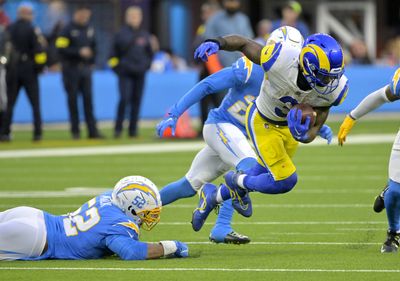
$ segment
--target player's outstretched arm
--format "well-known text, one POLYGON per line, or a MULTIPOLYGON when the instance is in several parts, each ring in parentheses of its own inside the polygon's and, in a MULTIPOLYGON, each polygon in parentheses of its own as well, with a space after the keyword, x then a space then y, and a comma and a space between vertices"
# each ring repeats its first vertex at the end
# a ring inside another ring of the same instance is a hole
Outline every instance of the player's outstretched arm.
POLYGON ((187 245, 185 243, 178 241, 162 241, 159 243, 148 243, 147 258, 145 259, 154 259, 162 257, 188 257, 189 250, 187 245))
POLYGON ((111 235, 106 238, 106 243, 108 248, 122 259, 125 260, 137 260, 154 259, 164 257, 189 257, 189 251, 188 247, 185 243, 178 241, 161 241, 158 243, 147 243, 138 241, 136 234, 130 235, 133 235, 129 237, 124 235, 111 235))
POLYGON ((357 107, 350 112, 345 118, 340 127, 338 135, 338 143, 342 146, 346 140, 347 136, 350 132, 356 121, 365 115, 381 106, 386 103, 392 102, 400 99, 400 89, 397 94, 391 85, 387 85, 365 97, 357 106, 357 107))
POLYGON ((159 137, 163 136, 165 130, 169 127, 172 129, 172 135, 175 135, 175 129, 178 118, 189 108, 196 103, 206 96, 211 94, 215 94, 223 90, 231 88, 235 86, 239 81, 235 76, 233 72, 232 68, 225 68, 220 71, 209 76, 202 80, 198 83, 188 92, 174 105, 172 107, 167 116, 157 125, 156 130, 159 137))
POLYGON ((202 59, 203 61, 207 61, 208 56, 214 54, 220 50, 231 51, 240 51, 248 58, 253 62, 257 64, 260 64, 261 53, 263 46, 251 39, 238 35, 229 35, 227 36, 219 37, 207 40, 200 45, 196 50, 194 56, 195 59, 202 59))

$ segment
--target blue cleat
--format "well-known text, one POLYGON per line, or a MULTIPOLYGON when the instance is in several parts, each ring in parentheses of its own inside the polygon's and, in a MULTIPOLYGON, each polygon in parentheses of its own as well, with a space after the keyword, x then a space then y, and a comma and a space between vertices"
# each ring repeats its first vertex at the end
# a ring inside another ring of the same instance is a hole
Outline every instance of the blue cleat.
POLYGON ((200 194, 200 199, 198 205, 198 206, 194 211, 192 215, 192 227, 194 231, 199 231, 202 227, 204 225, 205 221, 210 213, 217 205, 216 199, 216 195, 217 189, 215 185, 208 183, 204 185, 200 194))
POLYGON ((231 171, 224 175, 226 186, 229 189, 232 201, 232 205, 236 211, 240 214, 245 217, 250 217, 252 214, 252 203, 249 194, 248 190, 241 187, 236 183, 236 179, 239 174, 236 173, 232 171, 231 171))

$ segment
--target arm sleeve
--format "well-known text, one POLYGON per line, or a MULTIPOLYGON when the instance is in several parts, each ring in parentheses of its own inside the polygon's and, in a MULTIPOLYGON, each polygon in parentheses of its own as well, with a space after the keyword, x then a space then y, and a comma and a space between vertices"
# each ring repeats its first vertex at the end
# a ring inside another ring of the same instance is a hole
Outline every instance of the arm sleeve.
POLYGON ((147 257, 148 247, 147 243, 141 242, 127 236, 119 235, 111 235, 106 237, 106 246, 123 260, 145 260, 147 257))
POLYGON ((386 94, 386 90, 387 86, 385 86, 380 89, 372 93, 367 96, 359 103, 357 107, 350 112, 350 116, 355 120, 360 118, 370 112, 374 110, 384 104, 390 102, 387 97, 386 94))
POLYGON ((204 79, 197 84, 178 101, 173 107, 171 111, 173 115, 178 117, 184 113, 189 107, 198 102, 207 95, 217 93, 223 90, 234 87, 238 82, 236 76, 232 70, 232 68, 226 68, 204 79))

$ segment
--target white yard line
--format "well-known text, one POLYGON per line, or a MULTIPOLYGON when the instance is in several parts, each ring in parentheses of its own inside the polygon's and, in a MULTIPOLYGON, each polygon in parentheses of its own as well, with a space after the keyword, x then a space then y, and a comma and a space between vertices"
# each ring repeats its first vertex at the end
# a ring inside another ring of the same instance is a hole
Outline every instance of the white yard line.
POLYGON ((305 268, 204 268, 200 267, 172 268, 165 268, 155 267, 151 268, 141 267, 134 268, 130 267, 111 267, 107 268, 101 267, 4 267, 0 266, 0 270, 14 270, 18 271, 22 270, 31 271, 140 271, 202 271, 225 272, 295 272, 324 273, 400 273, 400 270, 394 269, 337 269, 305 268))
MULTIPOLYGON (((22 191, 8 191, 6 190, 0 191, 0 198, 64 198, 77 197, 96 196, 106 191, 112 190, 111 188, 97 187, 69 187, 62 190, 58 190, 54 191, 50 190, 46 191, 35 190, 29 191, 24 190, 22 191)), ((355 190, 352 189, 348 190, 328 190, 324 189, 297 189, 293 192, 301 194, 373 194, 377 194, 380 190, 371 189, 355 190)), ((362 208, 367 207, 367 204, 331 204, 331 207, 345 207, 362 208)), ((286 204, 287 208, 295 207, 302 208, 307 208, 314 205, 306 204, 286 204)), ((269 208, 278 208, 284 205, 278 204, 259 204, 269 208)), ((180 208, 186 208, 187 204, 183 204, 179 205, 170 205, 167 207, 180 208)), ((324 208, 324 206, 330 206, 325 204, 315 204, 314 208, 324 208)))
MULTIPOLYGON (((314 208, 320 209, 353 208, 372 208, 370 204, 253 204, 253 208, 289 208, 289 209, 293 208, 297 209, 302 208, 308 209, 309 208, 313 209, 314 208)), ((73 208, 78 207, 82 204, 52 204, 40 203, 38 204, 32 204, 36 207, 45 208, 55 208, 57 209, 62 208, 73 208)), ((193 209, 197 206, 194 204, 171 204, 163 207, 163 208, 170 209, 193 209)), ((16 205, 12 203, 7 204, 5 203, 0 204, 0 208, 4 208, 14 206, 16 205)), ((2 194, 0 192, 0 198, 2 198, 2 194)))
MULTIPOLYGON (((232 222, 233 225, 289 225, 386 225, 388 221, 258 221, 254 221, 248 220, 250 221, 236 222, 232 222)), ((189 221, 185 222, 161 222, 157 225, 164 226, 186 226, 191 225, 189 221)), ((205 225, 214 225, 214 222, 206 222, 205 225)))
MULTIPOLYGON (((247 245, 304 245, 319 246, 323 245, 330 246, 353 245, 351 246, 357 245, 361 246, 374 245, 380 245, 383 243, 375 242, 319 242, 309 241, 305 242, 293 241, 278 242, 270 241, 260 241, 258 242, 251 242, 247 245)), ((191 242, 186 242, 184 243, 195 245, 202 245, 215 244, 209 241, 193 241, 191 242)))
MULTIPOLYGON (((49 157, 59 157, 91 155, 108 155, 131 154, 145 154, 166 153, 192 151, 197 151, 204 147, 204 142, 197 141, 193 142, 189 142, 173 142, 145 144, 122 145, 87 147, 63 148, 30 149, 0 151, 0 159, 15 158, 49 157)), ((394 142, 395 134, 365 134, 361 135, 357 135, 349 136, 346 145, 381 143, 389 143, 394 142)), ((326 141, 319 138, 313 142, 303 146, 319 146, 326 145, 326 141)), ((336 137, 335 136, 331 145, 337 145, 336 137)))

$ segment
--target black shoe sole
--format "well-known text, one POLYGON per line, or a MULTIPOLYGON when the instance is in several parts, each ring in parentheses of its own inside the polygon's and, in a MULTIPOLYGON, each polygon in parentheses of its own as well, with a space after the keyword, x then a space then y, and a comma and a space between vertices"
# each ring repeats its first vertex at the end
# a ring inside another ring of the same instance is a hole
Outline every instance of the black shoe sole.
POLYGON ((246 236, 244 236, 240 238, 236 236, 233 236, 229 234, 224 238, 224 242, 220 242, 215 240, 214 238, 210 236, 209 239, 212 242, 218 244, 222 244, 220 243, 227 244, 233 244, 238 245, 247 244, 251 242, 250 238, 246 236))
POLYGON ((373 207, 373 210, 377 213, 378 213, 382 212, 385 208, 384 199, 380 196, 382 195, 378 195, 375 199, 373 207))

